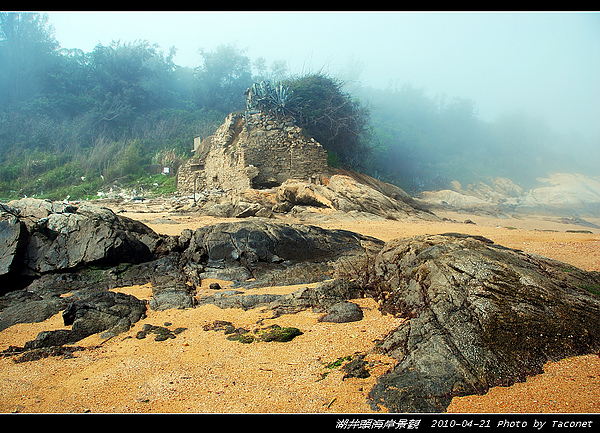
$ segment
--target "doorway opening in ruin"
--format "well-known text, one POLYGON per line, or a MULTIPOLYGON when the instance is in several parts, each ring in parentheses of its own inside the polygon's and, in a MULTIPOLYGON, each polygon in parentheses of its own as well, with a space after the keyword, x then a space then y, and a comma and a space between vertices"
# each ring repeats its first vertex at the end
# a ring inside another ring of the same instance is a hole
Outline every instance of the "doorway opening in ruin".
POLYGON ((253 189, 267 189, 279 187, 282 183, 273 178, 265 179, 259 177, 255 177, 257 178, 252 179, 251 183, 253 189))

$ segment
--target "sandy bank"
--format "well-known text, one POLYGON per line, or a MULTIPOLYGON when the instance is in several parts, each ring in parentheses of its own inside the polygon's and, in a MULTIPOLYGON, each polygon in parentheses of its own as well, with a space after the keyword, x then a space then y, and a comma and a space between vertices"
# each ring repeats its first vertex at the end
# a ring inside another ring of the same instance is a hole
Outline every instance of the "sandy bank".
MULTIPOLYGON (((16 365, 10 357, 0 359, 0 412, 192 412, 331 412, 358 413, 372 411, 365 398, 378 377, 393 366, 394 359, 369 354, 371 377, 364 379, 351 378, 343 380, 343 372, 338 368, 327 368, 327 364, 359 352, 368 352, 380 338, 398 325, 398 319, 380 315, 373 300, 366 299, 357 301, 366 313, 362 321, 340 324, 318 322, 319 314, 307 311, 274 319, 259 309, 244 311, 235 309, 223 310, 211 305, 185 310, 149 311, 147 318, 138 323, 128 332, 104 342, 96 335, 80 342, 87 350, 75 352, 72 358, 48 358, 16 365), (227 340, 222 331, 206 331, 203 327, 215 320, 229 320, 239 327, 260 327, 274 324, 297 327, 304 333, 288 343, 260 342, 245 344, 227 340), (157 343, 153 338, 136 339, 134 334, 145 324, 188 328, 174 339, 157 343)), ((550 218, 497 219, 457 214, 437 214, 459 222, 401 222, 388 220, 323 222, 314 224, 327 228, 342 228, 386 240, 423 234, 460 232, 484 236, 502 245, 554 258, 588 270, 600 271, 600 231, 562 223, 550 218), (567 233, 566 230, 589 230, 593 233, 567 233), (477 224, 464 224, 468 218, 477 224)), ((600 412, 600 356, 589 355, 547 364, 545 373, 506 388, 493 388, 486 395, 455 398, 448 412, 600 412)), ((142 221, 158 232, 171 235, 219 221, 213 218, 163 212, 124 212, 123 214, 142 221)), ((16 325, 0 332, 0 351, 11 345, 22 345, 36 336, 39 331, 64 327, 59 313, 43 323, 16 325)), ((150 299, 151 287, 147 285, 119 289, 142 299, 150 299)), ((258 289, 270 293, 288 293, 299 287, 294 286, 258 289)), ((198 295, 211 293, 206 280, 198 295)), ((600 219, 589 220, 600 225, 600 219)), ((283 221, 299 222, 290 218, 283 221)))

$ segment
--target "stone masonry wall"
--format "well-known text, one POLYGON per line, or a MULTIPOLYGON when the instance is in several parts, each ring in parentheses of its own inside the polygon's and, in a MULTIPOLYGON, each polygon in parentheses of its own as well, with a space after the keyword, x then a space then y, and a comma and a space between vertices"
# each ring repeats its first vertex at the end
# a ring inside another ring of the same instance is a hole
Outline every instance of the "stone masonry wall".
POLYGON ((230 114, 212 136, 194 144, 195 155, 178 169, 178 189, 181 194, 189 194, 193 192, 194 172, 196 177, 196 192, 206 189, 231 189, 240 191, 278 186, 288 179, 298 179, 318 183, 327 170, 327 153, 319 143, 304 134, 291 118, 279 119, 260 113, 256 113, 247 116, 240 114, 230 114))

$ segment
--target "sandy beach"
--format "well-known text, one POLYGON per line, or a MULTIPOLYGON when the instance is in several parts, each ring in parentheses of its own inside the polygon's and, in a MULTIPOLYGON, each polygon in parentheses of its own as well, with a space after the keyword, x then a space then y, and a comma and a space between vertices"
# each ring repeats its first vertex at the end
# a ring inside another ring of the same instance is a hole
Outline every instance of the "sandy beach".
MULTIPOLYGON (((367 395, 379 376, 394 366, 394 359, 369 353, 376 341, 398 326, 401 319, 381 315, 372 299, 355 300, 366 314, 362 321, 339 324, 318 322, 319 314, 309 311, 272 318, 270 313, 259 308, 246 311, 207 305, 185 310, 149 311, 147 316, 127 332, 105 341, 94 335, 76 344, 85 348, 67 358, 53 357, 18 364, 10 357, 0 358, 0 412, 43 413, 309 413, 362 413, 374 411, 367 402, 367 395), (222 331, 204 330, 216 320, 231 321, 235 326, 251 329, 274 324, 297 327, 303 334, 286 343, 256 341, 248 345, 228 340, 222 331), (341 368, 328 365, 357 353, 367 353, 371 376, 365 379, 345 378, 341 368), (134 336, 146 324, 187 328, 174 339, 158 342, 152 338, 138 339, 134 336)), ((422 234, 460 232, 484 236, 499 244, 563 261, 586 270, 600 271, 600 230, 563 223, 552 217, 527 217, 504 219, 440 212, 439 216, 456 222, 404 222, 388 220, 353 221, 349 220, 314 223, 325 228, 342 228, 385 240, 422 234), (463 223, 468 219, 476 224, 463 223)), ((485 395, 454 398, 447 412, 556 413, 600 413, 600 356, 593 354, 547 363, 544 373, 512 386, 492 388, 485 395)), ((136 210, 122 214, 141 221, 160 233, 175 235, 183 230, 222 221, 214 218, 136 210)), ((14 325, 0 333, 0 350, 22 345, 43 330, 64 329, 60 313, 41 323, 14 325)), ((115 289, 143 299, 151 299, 151 286, 145 285, 115 289)), ((304 285, 253 289, 251 293, 290 293, 304 285)), ((197 296, 210 294, 209 281, 204 280, 197 296)), ((301 222, 287 217, 281 221, 301 222)), ((588 220, 600 225, 600 218, 588 220)), ((229 282, 219 281, 225 288, 229 282)))

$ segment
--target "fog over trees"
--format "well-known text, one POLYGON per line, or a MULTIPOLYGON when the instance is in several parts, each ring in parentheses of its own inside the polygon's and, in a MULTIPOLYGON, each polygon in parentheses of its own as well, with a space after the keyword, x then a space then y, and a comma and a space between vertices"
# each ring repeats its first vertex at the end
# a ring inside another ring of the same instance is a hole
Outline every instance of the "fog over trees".
POLYGON ((175 64, 176 46, 165 51, 150 40, 114 41, 107 45, 99 43, 90 51, 62 48, 45 14, 0 12, 0 200, 28 195, 59 199, 93 197, 102 186, 118 180, 124 184, 149 176, 148 167, 159 163, 176 166, 191 156, 193 138, 210 136, 229 113, 246 109, 244 92, 253 84, 264 80, 287 85, 292 91, 297 122, 329 150, 330 164, 354 169, 400 186, 412 193, 448 187, 450 181, 471 182, 491 176, 505 176, 526 187, 534 185, 536 177, 559 171, 598 175, 599 143, 592 142, 579 154, 569 144, 593 139, 558 131, 539 119, 520 113, 507 114, 492 122, 479 118, 477 101, 458 97, 428 96, 426 90, 404 82, 380 90, 360 83, 360 64, 345 75, 358 81, 347 80, 321 68, 298 75, 290 73, 285 60, 267 62, 264 57, 250 58, 245 49, 226 43, 211 50, 199 48, 199 63, 195 68, 175 64))

